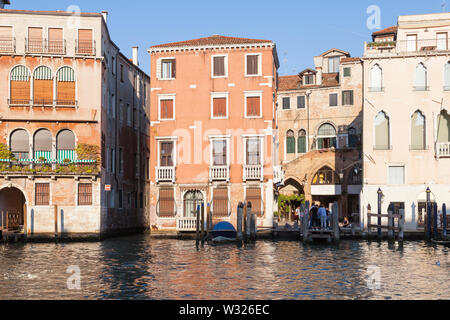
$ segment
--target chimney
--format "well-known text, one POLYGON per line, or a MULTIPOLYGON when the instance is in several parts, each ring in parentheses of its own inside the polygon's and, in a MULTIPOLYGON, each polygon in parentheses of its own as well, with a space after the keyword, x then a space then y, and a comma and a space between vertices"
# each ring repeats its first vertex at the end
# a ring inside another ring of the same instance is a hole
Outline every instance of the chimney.
POLYGON ((134 46, 133 48, 132 46, 133 56, 132 54, 133 59, 132 57, 133 63, 134 65, 139 66, 138 55, 138 48, 139 50, 138 46, 134 46))
POLYGON ((108 11, 102 11, 101 13, 103 16, 105 23, 106 25, 108 21, 108 11))

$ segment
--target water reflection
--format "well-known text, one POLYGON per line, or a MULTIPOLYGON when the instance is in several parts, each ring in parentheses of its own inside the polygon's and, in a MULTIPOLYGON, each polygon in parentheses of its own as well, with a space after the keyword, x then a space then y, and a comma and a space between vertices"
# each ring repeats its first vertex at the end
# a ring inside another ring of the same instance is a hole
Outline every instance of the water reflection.
POLYGON ((0 245, 0 299, 296 299, 450 299, 450 288, 446 284, 450 279, 448 248, 429 246, 421 242, 408 242, 403 245, 372 242, 343 241, 338 246, 316 245, 305 246, 297 242, 260 242, 239 248, 232 245, 214 247, 206 245, 197 252, 194 241, 152 240, 144 235, 135 237, 112 239, 101 243, 4 245, 0 245), (67 290, 67 268, 74 265, 80 267, 82 291, 67 290), (378 266, 381 271, 381 290, 372 291, 367 288, 367 270, 369 266, 378 266))

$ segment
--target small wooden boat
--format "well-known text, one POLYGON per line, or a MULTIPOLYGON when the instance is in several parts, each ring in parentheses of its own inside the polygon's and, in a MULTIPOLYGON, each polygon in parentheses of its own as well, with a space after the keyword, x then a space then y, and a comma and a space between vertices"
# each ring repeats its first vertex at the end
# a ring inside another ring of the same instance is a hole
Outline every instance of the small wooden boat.
POLYGON ((229 240, 236 240, 237 236, 237 232, 233 225, 231 223, 227 222, 221 222, 217 224, 216 224, 211 232, 211 238, 214 239, 221 237, 221 238, 225 238, 229 240))

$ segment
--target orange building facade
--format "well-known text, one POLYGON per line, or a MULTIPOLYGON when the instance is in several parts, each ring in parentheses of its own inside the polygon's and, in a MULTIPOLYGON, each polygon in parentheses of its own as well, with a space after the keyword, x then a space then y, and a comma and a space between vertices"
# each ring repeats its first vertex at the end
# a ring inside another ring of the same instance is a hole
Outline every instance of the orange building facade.
POLYGON ((153 231, 158 230, 183 232, 195 230, 195 213, 198 205, 203 205, 211 210, 214 222, 225 221, 236 223, 236 210, 239 202, 251 202, 260 226, 272 226, 274 198, 273 190, 274 176, 273 166, 276 161, 276 111, 275 107, 278 61, 276 47, 272 41, 215 36, 204 38, 155 46, 149 49, 151 60, 151 94, 150 163, 151 173, 150 219, 153 231))

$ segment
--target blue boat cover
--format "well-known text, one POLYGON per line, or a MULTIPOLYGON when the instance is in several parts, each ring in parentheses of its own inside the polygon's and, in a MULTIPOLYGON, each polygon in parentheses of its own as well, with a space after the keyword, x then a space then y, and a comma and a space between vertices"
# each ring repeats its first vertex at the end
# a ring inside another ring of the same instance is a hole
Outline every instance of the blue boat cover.
POLYGON ((231 223, 227 222, 220 222, 214 226, 213 231, 230 231, 237 232, 233 225, 231 223))

